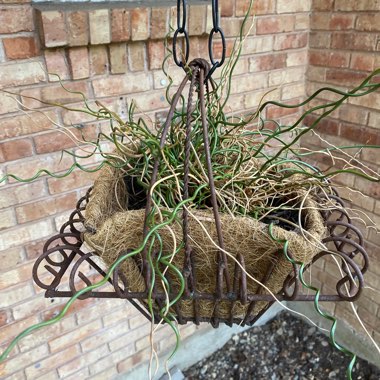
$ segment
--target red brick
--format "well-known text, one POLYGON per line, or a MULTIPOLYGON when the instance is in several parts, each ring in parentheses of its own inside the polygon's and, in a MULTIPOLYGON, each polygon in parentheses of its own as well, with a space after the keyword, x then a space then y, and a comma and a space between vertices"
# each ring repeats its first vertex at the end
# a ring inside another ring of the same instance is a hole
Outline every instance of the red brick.
MULTIPOLYGON (((275 13, 276 1, 274 0, 269 0, 265 1, 255 1, 253 5, 253 11, 254 15, 264 15, 271 14, 275 13)), ((241 2, 245 0, 240 0, 241 2)))
POLYGON ((294 25, 295 19, 293 15, 284 15, 280 16, 270 17, 265 17, 257 19, 257 24, 256 26, 258 35, 263 34, 267 34, 287 32, 294 30, 294 25))
POLYGON ((14 7, 0 6, 0 34, 7 34, 26 31, 33 31, 33 20, 32 7, 28 5, 26 6, 20 6, 14 7))
POLYGON ((160 69, 162 65, 162 63, 165 57, 165 47, 163 41, 148 41, 148 55, 149 69, 151 70, 160 69))
POLYGON ((65 83, 63 88, 62 84, 43 87, 29 89, 25 90, 20 93, 24 105, 29 108, 34 108, 43 107, 47 104, 65 104, 79 102, 83 100, 82 94, 88 99, 89 93, 87 83, 78 81, 79 82, 65 83), (40 103, 39 101, 30 98, 35 98, 41 101, 40 103))
POLYGON ((2 291, 15 285, 23 283, 30 281, 30 274, 32 273, 32 269, 34 264, 32 261, 26 264, 18 267, 6 272, 3 272, 0 281, 0 290, 2 291))
POLYGON ((202 35, 205 31, 206 24, 207 10, 205 6, 203 5, 191 5, 189 11, 189 24, 188 28, 189 30, 189 34, 192 36, 197 36, 202 35))
MULTIPOLYGON (((56 194, 69 191, 91 186, 98 175, 98 173, 88 173, 81 171, 75 171, 69 175, 65 180, 53 178, 48 178, 48 186, 50 194, 56 194)), ((84 193, 80 194, 84 196, 84 193)))
POLYGON ((5 273, 5 270, 11 269, 23 262, 23 250, 20 246, 19 248, 7 249, 9 250, 0 252, 0 270, 5 273))
POLYGON ((33 155, 33 148, 32 143, 30 139, 16 139, 18 140, 13 140, 2 143, 0 143, 0 162, 11 161, 26 157, 33 155))
POLYGON ((118 74, 125 73, 127 69, 127 48, 125 43, 120 43, 118 44, 112 44, 109 46, 110 66, 112 75, 113 74, 118 74))
POLYGON ((41 376, 45 373, 51 371, 49 370, 55 369, 63 364, 72 360, 77 356, 81 354, 78 346, 73 346, 65 350, 53 355, 50 355, 46 358, 42 360, 39 360, 39 366, 32 365, 26 368, 25 371, 27 378, 36 378, 41 376))
POLYGON ((323 32, 317 31, 319 32, 312 32, 310 33, 309 42, 309 47, 312 48, 325 48, 330 46, 331 34, 330 32, 323 32))
POLYGON ((144 73, 134 73, 120 76, 121 75, 116 75, 106 78, 101 78, 93 80, 93 86, 96 97, 107 97, 115 95, 119 95, 127 93, 134 93, 139 92, 146 91, 150 89, 150 81, 148 76, 144 73))
POLYGON ((275 71, 271 72, 269 75, 269 87, 276 86, 282 87, 285 84, 289 84, 297 82, 305 75, 306 67, 295 67, 293 68, 289 68, 285 70, 275 71))
MULTIPOLYGON (((80 302, 74 302, 66 314, 66 317, 73 316, 79 312, 81 311, 85 311, 87 309, 88 312, 89 307, 93 305, 98 303, 100 301, 99 299, 95 299, 87 298, 88 299, 80 300, 80 302)), ((56 306, 48 310, 44 310, 42 313, 42 321, 46 321, 55 317, 62 309, 62 305, 56 305, 56 306)))
MULTIPOLYGON (((223 31, 225 35, 225 37, 229 38, 230 37, 238 37, 240 34, 241 26, 242 22, 240 19, 236 18, 225 18, 223 22, 223 31)), ((215 40, 219 39, 216 35, 215 40)))
MULTIPOLYGON (((325 118, 320 121, 316 127, 316 131, 317 130, 321 133, 332 135, 336 136, 339 132, 339 122, 335 120, 329 118, 325 118)), ((305 122, 306 126, 311 126, 317 119, 318 118, 314 115, 310 115, 306 117, 305 122)))
POLYGON ((91 75, 101 75, 106 73, 109 65, 108 60, 107 47, 103 45, 98 45, 100 46, 90 46, 90 69, 91 75))
POLYGON ((353 0, 336 0, 335 3, 335 10, 348 11, 378 11, 379 9, 379 4, 378 0, 359 0, 361 1, 353 0))
POLYGON ((235 81, 233 82, 232 82, 230 90, 232 94, 240 93, 249 92, 259 89, 264 88, 267 86, 267 78, 265 78, 265 76, 258 77, 254 80, 252 80, 252 76, 253 75, 249 74, 247 75, 237 76, 235 81))
POLYGON ((345 32, 343 33, 333 33, 331 47, 335 49, 355 50, 374 51, 376 46, 377 36, 373 34, 361 34, 345 32))
POLYGON ((46 199, 42 201, 32 203, 17 207, 16 206, 16 211, 17 219, 19 223, 24 223, 44 218, 66 210, 72 210, 75 206, 77 200, 77 196, 75 192, 55 197, 46 199))
POLYGON ((310 23, 312 31, 313 30, 327 30, 329 29, 330 19, 330 13, 324 12, 313 12, 311 15, 311 19, 310 23))
POLYGON ((39 256, 40 256, 44 246, 46 242, 45 240, 40 240, 42 241, 32 241, 32 243, 28 242, 26 242, 24 246, 27 258, 27 259, 34 260, 39 256))
POLYGON ((286 67, 286 59, 287 55, 285 54, 269 54, 267 55, 263 55, 252 58, 250 62, 250 70, 251 72, 262 71, 266 71, 278 69, 286 67))
POLYGON ((222 0, 218 3, 220 3, 220 11, 221 17, 229 17, 233 16, 234 4, 234 2, 230 0, 222 0))
POLYGON ((348 66, 349 58, 350 58, 348 53, 344 53, 336 52, 332 51, 329 56, 328 65, 331 67, 346 67, 348 66))
MULTIPOLYGON (((308 50, 305 49, 300 51, 289 52, 287 55, 287 59, 286 63, 287 67, 302 66, 306 66, 308 61, 308 50)), ((296 82, 300 78, 294 78, 296 82)))
POLYGON ((331 17, 329 27, 332 30, 346 30, 351 29, 354 27, 355 19, 356 16, 351 14, 333 14, 331 17))
POLYGON ((357 20, 356 29, 362 31, 367 31, 371 32, 380 31, 380 12, 379 14, 380 6, 379 9, 377 13, 363 15, 359 15, 357 20))
POLYGON ((309 13, 299 13, 294 16, 296 16, 295 23, 295 30, 300 31, 305 31, 309 32, 310 30, 310 17, 309 13))
MULTIPOLYGON (((282 95, 281 100, 286 100, 287 102, 293 99, 297 99, 302 98, 305 96, 305 86, 303 82, 294 84, 287 85, 282 87, 282 95)), ((287 117, 286 120, 293 120, 289 117, 287 117)), ((283 124, 286 125, 290 125, 288 124, 283 124)))
POLYGON ((3 88, 7 87, 14 86, 28 85, 46 81, 46 77, 45 72, 40 62, 34 61, 24 61, 22 62, 14 62, 10 64, 2 65, 0 72, 0 87, 3 88))
POLYGON ((136 42, 128 44, 128 49, 130 66, 130 70, 133 71, 143 71, 145 68, 145 57, 146 53, 145 52, 146 48, 145 47, 145 43, 141 42, 136 42))
MULTIPOLYGON (((275 13, 275 0, 267 0, 265 1, 254 1, 254 3, 250 15, 266 15, 275 13)), ((237 0, 236 3, 236 16, 238 17, 242 17, 246 15, 248 11, 248 9, 249 1, 243 0, 237 0)), ((229 3, 233 3, 232 1, 229 3)))
POLYGON ((360 72, 338 69, 327 69, 326 74, 326 80, 330 83, 335 83, 340 84, 344 83, 346 86, 349 85, 359 85, 366 77, 366 75, 360 72))
MULTIPOLYGON (((16 225, 12 209, 9 208, 3 211, 0 211, 0 231, 10 228, 16 225)), ((1 282, 3 277, 3 273, 1 277, 0 275, 0 284, 1 282)))
MULTIPOLYGON (((40 181, 35 181, 34 183, 26 184, 18 184, 12 187, 8 186, 0 191, 0 209, 6 208, 29 201, 43 197, 47 193, 43 183, 40 181)), ((17 253, 14 254, 17 255, 17 253)), ((1 263, 0 266, 1 269, 1 263)))
POLYGON ((88 141, 92 141, 96 139, 96 130, 92 129, 86 129, 71 128, 66 132, 52 132, 39 135, 35 136, 34 139, 37 154, 41 154, 55 152, 80 145, 80 142, 84 143, 84 139, 88 141), (79 141, 73 139, 76 137, 79 141), (70 135, 73 134, 74 136, 70 135))
POLYGON ((334 0, 313 0, 312 7, 313 10, 318 11, 325 11, 332 10, 333 8, 333 6, 334 0))
POLYGON ((100 44, 107 44, 111 42, 111 31, 109 9, 98 9, 89 12, 90 37, 91 44, 95 45, 100 44))
POLYGON ((368 118, 368 111, 359 107, 349 104, 342 104, 339 111, 339 118, 342 120, 360 125, 366 125, 368 118))
POLYGON ((342 53, 338 52, 318 51, 311 51, 309 55, 310 63, 312 65, 320 66, 339 67, 347 67, 349 62, 349 54, 342 53))
POLYGON ((149 348, 139 352, 124 360, 119 363, 118 362, 117 368, 119 373, 123 373, 126 372, 144 361, 148 360, 150 356, 151 349, 149 348))
POLYGON ((378 131, 367 128, 360 127, 354 124, 341 123, 340 136, 348 140, 353 141, 357 143, 369 145, 380 145, 380 135, 378 131))
POLYGON ((286 108, 280 107, 272 106, 268 108, 267 109, 267 113, 266 118, 268 119, 277 120, 282 117, 291 115, 295 114, 299 111, 298 109, 290 108, 286 108))
POLYGON ((286 0, 277 0, 277 13, 284 13, 307 12, 311 10, 311 1, 313 0, 293 0, 290 2, 286 0))
POLYGON ((0 121, 0 140, 4 139, 9 138, 17 137, 30 134, 37 132, 43 131, 52 128, 52 124, 49 118, 51 118, 57 122, 57 115, 53 112, 48 112, 44 115, 38 112, 27 115, 22 115, 14 117, 8 118, 2 118, 0 121))
POLYGON ((39 55, 39 50, 33 37, 19 37, 15 38, 4 38, 3 41, 5 53, 8 59, 22 59, 34 57, 39 55))
POLYGON ((133 41, 137 41, 146 40, 149 38, 149 8, 135 8, 131 10, 131 37, 133 41))
MULTIPOLYGON (((25 161, 20 165, 20 163, 12 163, 7 166, 7 172, 12 173, 18 176, 23 179, 32 177, 34 175, 41 169, 44 169, 51 172, 60 172, 68 169, 72 165, 73 161, 72 157, 67 155, 61 157, 61 153, 58 153, 41 156, 36 156, 25 161)), ((43 172, 41 175, 45 175, 43 172)), ((15 182, 12 179, 11 182, 15 182)))
MULTIPOLYGON (((204 44, 205 40, 205 38, 201 37, 191 37, 190 40, 190 52, 189 61, 190 61, 195 58, 200 58, 198 57, 203 56, 204 52, 207 51, 208 47, 204 44)), ((220 45, 220 39, 215 39, 213 46, 215 57, 216 60, 220 55, 221 50, 220 45)), ((178 52, 177 54, 179 58, 183 58, 182 50, 184 45, 183 44, 184 41, 182 40, 180 46, 179 44, 178 52)))
POLYGON ((49 74, 49 81, 59 81, 59 77, 62 80, 66 80, 70 78, 68 67, 66 60, 65 49, 52 49, 50 50, 45 50, 44 55, 45 53, 45 58, 46 66, 49 74))
POLYGON ((145 112, 161 109, 166 108, 167 106, 167 102, 165 97, 162 93, 162 91, 155 92, 151 91, 149 93, 145 94, 139 94, 134 96, 134 100, 139 110, 145 112))
POLYGON ((0 91, 0 115, 13 113, 19 110, 18 105, 16 99, 16 95, 6 94, 8 93, 1 93, 0 91))
POLYGON ((350 67, 355 70, 366 71, 371 72, 374 68, 374 56, 372 55, 366 55, 362 53, 358 54, 354 53, 352 55, 350 67))
POLYGON ((112 42, 122 42, 129 41, 131 37, 130 22, 130 12, 125 9, 112 9, 111 14, 112 42))
POLYGON ((166 37, 169 31, 169 9, 165 7, 166 8, 152 8, 151 14, 150 25, 150 29, 151 39, 162 39, 166 37))
POLYGON ((372 111, 371 113, 370 111, 368 125, 371 127, 375 128, 380 129, 380 113, 377 113, 372 111))
POLYGON ((12 356, 9 360, 0 364, 0 375, 3 379, 22 380, 26 378, 22 371, 15 373, 13 372, 18 371, 27 363, 32 363, 37 361, 49 355, 48 346, 44 344, 28 352, 23 353, 16 356, 12 356))
POLYGON ((88 78, 90 74, 89 58, 88 51, 87 47, 77 47, 75 48, 70 48, 68 51, 68 60, 70 67, 73 80, 79 79, 88 78))
MULTIPOLYGON (((249 1, 243 0, 236 0, 236 6, 235 13, 236 17, 244 17, 247 13, 248 11, 249 1)), ((254 13, 255 11, 253 6, 250 13, 251 17, 254 13)), ((258 7, 263 7, 263 5, 256 5, 256 9, 258 7)), ((255 3, 263 3, 262 1, 260 2, 255 1, 255 3)), ((267 1, 264 3, 268 3, 273 1, 267 1)), ((233 1, 230 1, 231 4, 233 4, 233 1)))
POLYGON ((40 14, 43 33, 42 37, 44 45, 47 47, 55 47, 64 46, 68 44, 68 37, 67 32, 65 12, 61 11, 44 11, 40 13, 40 14))
POLYGON ((307 46, 308 38, 308 34, 306 33, 299 33, 295 34, 279 35, 275 37, 274 49, 277 50, 282 50, 295 49, 302 48, 307 46))
MULTIPOLYGON (((58 368, 59 377, 62 378, 70 379, 69 375, 72 375, 71 380, 78 379, 77 372, 79 368, 84 368, 94 363, 98 363, 102 358, 108 364, 113 362, 112 359, 110 361, 110 353, 107 345, 100 345, 94 350, 90 352, 84 354, 82 353, 78 356, 74 360, 64 364, 58 368)), ((94 378, 94 376, 90 376, 90 378, 94 378)))
MULTIPOLYGON (((95 321, 78 327, 74 330, 63 335, 59 337, 51 339, 49 342, 49 346, 52 353, 56 352, 61 351, 71 345, 75 342, 81 341, 100 330, 102 329, 102 324, 100 320, 95 320, 95 321)), ((100 344, 97 346, 101 345, 101 341, 100 344)))
POLYGON ((66 18, 67 16, 68 41, 70 46, 80 46, 87 45, 89 41, 89 32, 88 13, 84 11, 76 11, 72 12, 68 12, 66 18))
MULTIPOLYGON (((88 113, 69 110, 62 110, 62 119, 65 126, 81 125, 88 122, 92 122, 98 119, 97 118, 97 117, 93 115, 88 113)), ((98 109, 99 107, 92 101, 87 104, 93 109, 98 109)), ((83 110, 84 105, 83 106, 83 102, 79 104, 76 106, 83 110)), ((105 100, 102 100, 102 103, 107 106, 107 102, 105 100)), ((109 99, 108 103, 110 103, 109 99)))
POLYGON ((364 161, 371 162, 371 163, 379 165, 380 163, 380 155, 379 148, 365 148, 361 153, 361 157, 364 161))

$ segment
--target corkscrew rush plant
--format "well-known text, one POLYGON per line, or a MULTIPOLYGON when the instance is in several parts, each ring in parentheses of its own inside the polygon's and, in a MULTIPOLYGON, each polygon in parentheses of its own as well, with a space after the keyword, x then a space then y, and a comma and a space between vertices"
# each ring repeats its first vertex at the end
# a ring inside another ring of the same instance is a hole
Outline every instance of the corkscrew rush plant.
MULTIPOLYGON (((338 344, 335 339, 336 319, 321 310, 319 303, 320 290, 304 281, 305 263, 294 260, 288 253, 288 241, 280 239, 274 235, 273 226, 288 210, 296 210, 301 215, 300 199, 294 196, 298 191, 309 191, 310 187, 327 193, 331 192, 330 180, 339 175, 345 174, 358 176, 372 182, 380 182, 379 174, 369 167, 355 165, 349 152, 354 149, 380 148, 376 146, 357 145, 337 147, 332 146, 310 152, 298 145, 301 138, 317 129, 319 123, 349 99, 367 96, 380 89, 379 77, 380 68, 376 70, 351 91, 346 92, 330 87, 320 89, 301 103, 290 105, 276 101, 265 101, 265 95, 256 111, 243 117, 227 114, 225 110, 230 96, 233 71, 240 57, 245 36, 244 32, 249 19, 247 15, 241 29, 240 37, 233 47, 230 60, 222 71, 220 80, 210 82, 211 89, 205 99, 207 114, 208 136, 219 211, 230 215, 249 217, 261 221, 268 221, 269 233, 274 242, 283 244, 283 254, 287 261, 299 267, 299 276, 304 287, 315 292, 315 308, 320 315, 332 322, 330 337, 333 347, 352 356, 348 369, 348 379, 352 378, 355 356, 338 344), (282 125, 276 121, 265 119, 263 115, 269 106, 291 109, 310 108, 289 125, 282 125), (342 168, 322 171, 301 159, 312 158, 313 154, 323 154, 345 164, 342 168), (324 93, 336 95, 337 100, 314 106, 309 105, 324 93), (305 118, 312 114, 319 116, 308 126, 303 125, 305 118)), ((63 154, 72 156, 75 162, 61 174, 43 168, 29 178, 22 178, 16 174, 7 173, 0 179, 0 183, 12 178, 19 182, 31 182, 43 175, 59 178, 65 178, 77 169, 87 172, 96 172, 106 166, 115 168, 134 180, 142 193, 150 192, 152 204, 147 220, 147 233, 141 245, 131 252, 125 252, 109 268, 106 275, 101 281, 80 290, 71 298, 56 317, 30 327, 16 337, 0 357, 0 362, 5 360, 20 339, 40 328, 51 325, 62 319, 75 301, 85 294, 105 285, 115 270, 121 263, 146 251, 151 275, 149 282, 147 304, 153 320, 155 309, 153 293, 158 282, 165 292, 167 301, 158 311, 160 318, 172 328, 177 337, 177 342, 171 358, 178 348, 180 338, 174 308, 184 293, 185 280, 181 271, 173 262, 173 258, 184 248, 184 241, 177 241, 173 229, 173 223, 180 221, 180 215, 184 210, 204 228, 192 211, 210 208, 210 191, 206 169, 202 128, 202 118, 199 99, 188 103, 181 96, 170 120, 170 128, 162 147, 160 140, 165 126, 154 128, 146 122, 145 118, 135 116, 138 111, 133 103, 128 107, 128 121, 122 120, 118 115, 97 101, 96 108, 92 107, 83 94, 66 89, 67 91, 82 96, 84 109, 38 101, 47 105, 57 106, 69 111, 83 113, 110 124, 110 133, 100 132, 96 140, 78 139, 63 127, 56 125, 59 129, 71 137, 78 143, 79 151, 64 150, 63 154), (189 194, 184 198, 183 164, 186 153, 190 155, 190 163, 188 182, 189 194), (162 233, 165 229, 172 235, 172 250, 168 252, 164 248, 162 233), (186 141, 185 126, 191 118, 191 137, 190 152, 185 151, 186 141), (89 167, 80 161, 99 156, 101 161, 94 167, 89 167), (151 187, 153 167, 156 159, 160 159, 157 176, 151 187), (173 282, 169 281, 168 272, 173 282)), ((171 91, 176 88, 166 66, 172 55, 168 47, 168 54, 162 67, 170 82, 165 94, 170 105, 175 101, 171 91)), ((232 254, 221 247, 210 238, 210 243, 240 265, 232 254)), ((277 300, 274 293, 249 273, 245 273, 249 279, 259 284, 277 300)), ((303 231, 302 223, 284 220, 284 223, 299 229, 303 231)), ((189 77, 194 78, 194 73, 187 67, 189 77)), ((184 80, 180 86, 184 88, 188 81, 184 80)), ((327 204, 320 207, 327 209, 332 205, 327 204)))

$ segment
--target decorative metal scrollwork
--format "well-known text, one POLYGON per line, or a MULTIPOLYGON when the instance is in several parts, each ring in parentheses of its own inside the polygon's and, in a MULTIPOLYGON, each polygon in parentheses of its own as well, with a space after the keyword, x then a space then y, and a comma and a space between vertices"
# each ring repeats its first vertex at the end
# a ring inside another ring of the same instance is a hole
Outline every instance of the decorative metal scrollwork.
MULTIPOLYGON (((62 225, 59 233, 47 241, 43 249, 43 253, 37 260, 33 269, 33 277, 36 284, 46 291, 46 297, 70 297, 74 295, 80 282, 86 285, 91 285, 94 272, 105 277, 105 269, 98 262, 98 258, 95 252, 84 252, 82 234, 84 230, 84 212, 91 193, 91 188, 84 197, 79 200, 75 210, 70 216, 68 221, 62 225), (59 290, 65 275, 68 280, 68 287, 64 290, 59 290)), ((328 236, 321 242, 327 247, 332 247, 318 253, 306 269, 322 258, 333 255, 342 259, 341 269, 343 274, 342 278, 337 281, 336 288, 337 293, 332 295, 323 294, 319 296, 319 301, 355 301, 360 295, 364 286, 363 274, 368 270, 368 255, 363 246, 364 240, 360 231, 351 224, 351 220, 344 208, 344 202, 335 194, 329 196, 329 201, 336 205, 325 214, 328 236)), ((215 328, 221 322, 231 325, 235 323, 246 325, 252 325, 275 301, 274 297, 263 292, 264 288, 260 285, 254 295, 248 292, 247 283, 248 279, 244 270, 245 266, 243 254, 238 253, 232 280, 232 292, 219 298, 217 294, 206 294, 194 292, 196 281, 195 267, 194 262, 190 262, 190 270, 184 274, 187 283, 183 299, 194 299, 196 309, 200 300, 221 301, 230 301, 231 309, 236 301, 248 306, 245 316, 240 319, 232 317, 226 319, 214 318, 208 320, 215 328), (266 302, 267 306, 256 316, 253 312, 257 302, 266 302)), ((152 320, 145 306, 144 301, 147 297, 147 292, 129 292, 126 278, 117 267, 110 279, 111 290, 104 291, 100 290, 86 293, 82 298, 111 298, 128 299, 147 319, 152 320)), ((275 298, 279 300, 306 301, 313 301, 315 296, 300 293, 301 285, 298 265, 293 264, 293 271, 286 279, 282 290, 275 298)), ((184 324, 191 321, 197 324, 206 320, 195 313, 193 318, 184 317, 177 306, 178 322, 184 324)), ((272 274, 276 264, 274 259, 265 276, 260 281, 265 285, 272 274)), ((158 305, 163 302, 165 295, 158 292, 155 295, 155 301, 158 305)), ((219 276, 223 276, 223 269, 219 268, 219 276)))

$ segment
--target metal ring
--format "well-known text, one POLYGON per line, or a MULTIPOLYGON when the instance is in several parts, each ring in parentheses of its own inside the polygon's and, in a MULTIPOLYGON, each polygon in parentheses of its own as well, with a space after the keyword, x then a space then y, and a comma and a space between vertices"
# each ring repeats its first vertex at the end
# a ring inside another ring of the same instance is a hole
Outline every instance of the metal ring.
POLYGON ((226 42, 225 37, 222 30, 219 28, 216 29, 214 27, 210 32, 208 45, 209 47, 209 52, 210 60, 213 66, 220 67, 224 63, 226 56, 226 42), (214 60, 213 51, 213 43, 214 35, 218 33, 220 33, 221 37, 222 45, 222 56, 220 61, 216 61, 214 60))
POLYGON ((173 39, 173 57, 175 62, 177 66, 182 67, 184 67, 184 63, 182 60, 178 60, 177 53, 177 43, 179 33, 184 35, 185 45, 185 63, 187 63, 189 58, 190 49, 190 45, 189 36, 186 30, 181 31, 179 28, 174 34, 173 39))
POLYGON ((181 33, 185 30, 186 26, 187 15, 186 0, 177 0, 177 28, 181 33), (182 24, 180 23, 181 15, 181 8, 182 10, 182 24), (181 2, 182 4, 182 9, 181 6, 181 2))

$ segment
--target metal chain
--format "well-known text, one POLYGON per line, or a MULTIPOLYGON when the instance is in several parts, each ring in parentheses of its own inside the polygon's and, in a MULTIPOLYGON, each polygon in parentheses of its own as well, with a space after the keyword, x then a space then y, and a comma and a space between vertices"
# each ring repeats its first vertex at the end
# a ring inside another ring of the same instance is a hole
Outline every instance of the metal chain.
POLYGON ((173 57, 175 62, 178 66, 183 68, 187 62, 189 58, 190 48, 189 37, 188 33, 186 29, 187 13, 187 7, 186 0, 177 0, 177 29, 174 34, 173 39, 173 57), (185 60, 185 64, 181 58, 179 61, 177 54, 177 44, 178 36, 184 34, 185 46, 185 52, 184 56, 185 60))
MULTIPOLYGON (((212 13, 213 27, 210 33, 208 43, 209 55, 211 63, 211 68, 206 77, 206 81, 209 79, 216 69, 223 65, 226 57, 226 42, 224 34, 219 23, 220 19, 219 14, 219 4, 218 0, 212 0, 212 13), (214 47, 214 36, 220 34, 222 45, 222 55, 220 60, 215 60, 213 51, 214 47)), ((187 64, 190 53, 190 46, 189 35, 186 29, 187 17, 187 0, 177 0, 177 29, 174 34, 173 39, 173 57, 176 65, 183 68, 187 64), (181 59, 178 58, 178 48, 177 50, 178 39, 182 34, 184 38, 185 51, 181 59)))
POLYGON ((206 80, 210 78, 214 71, 218 68, 223 65, 226 57, 226 42, 224 34, 219 24, 219 7, 218 0, 212 0, 212 10, 213 24, 213 28, 210 33, 209 38, 208 47, 209 51, 209 55, 212 66, 208 74, 207 75, 206 80), (222 56, 220 61, 214 59, 213 50, 213 46, 214 36, 219 33, 220 34, 222 45, 222 56))

